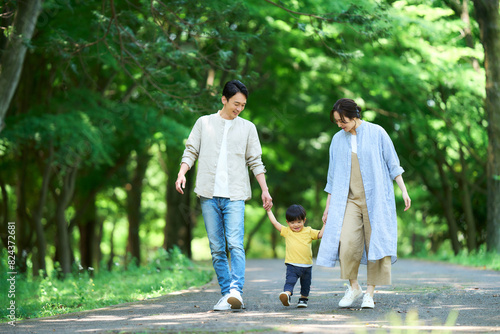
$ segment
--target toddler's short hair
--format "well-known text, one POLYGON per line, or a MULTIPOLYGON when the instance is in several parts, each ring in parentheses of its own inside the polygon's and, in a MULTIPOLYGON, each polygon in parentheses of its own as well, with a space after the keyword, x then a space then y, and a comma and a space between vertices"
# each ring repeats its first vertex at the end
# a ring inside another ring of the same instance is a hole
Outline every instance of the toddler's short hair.
POLYGON ((290 222, 293 221, 300 220, 304 220, 306 217, 306 212, 304 208, 300 205, 296 204, 292 204, 287 210, 286 213, 286 220, 290 222))

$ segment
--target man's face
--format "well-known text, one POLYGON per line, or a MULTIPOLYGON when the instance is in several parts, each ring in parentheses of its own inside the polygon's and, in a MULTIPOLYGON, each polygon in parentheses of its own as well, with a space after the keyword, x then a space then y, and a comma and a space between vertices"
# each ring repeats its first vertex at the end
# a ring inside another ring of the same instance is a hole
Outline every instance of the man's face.
POLYGON ((238 92, 228 100, 224 95, 222 98, 222 102, 224 106, 221 112, 221 116, 225 119, 229 119, 230 120, 234 119, 244 110, 247 100, 244 94, 238 92))

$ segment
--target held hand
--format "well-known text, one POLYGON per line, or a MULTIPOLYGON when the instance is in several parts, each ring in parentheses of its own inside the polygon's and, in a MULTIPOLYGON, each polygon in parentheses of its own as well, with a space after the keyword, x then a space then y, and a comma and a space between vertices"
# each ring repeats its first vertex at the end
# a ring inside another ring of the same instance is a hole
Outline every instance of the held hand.
POLYGON ((262 196, 263 208, 267 211, 268 211, 272 208, 273 204, 272 202, 272 198, 269 192, 268 191, 264 191, 262 192, 262 196))
POLYGON ((180 194, 184 194, 183 188, 184 189, 185 189, 186 179, 184 175, 179 175, 178 178, 175 183, 176 189, 180 194))
POLYGON ((404 211, 407 211, 411 206, 411 200, 407 192, 403 193, 403 198, 405 203, 405 207, 404 211))
POLYGON ((328 213, 328 212, 326 209, 323 214, 322 219, 323 223, 326 224, 328 213))

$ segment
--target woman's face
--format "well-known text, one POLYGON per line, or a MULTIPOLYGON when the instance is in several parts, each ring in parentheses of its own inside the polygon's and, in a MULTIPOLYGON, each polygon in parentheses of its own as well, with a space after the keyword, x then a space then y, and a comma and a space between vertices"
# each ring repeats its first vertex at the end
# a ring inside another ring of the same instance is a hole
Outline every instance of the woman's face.
POLYGON ((339 113, 336 110, 334 113, 334 119, 337 125, 344 130, 344 131, 349 132, 355 128, 356 126, 356 124, 355 119, 347 118, 349 117, 344 117, 344 123, 342 120, 339 113))

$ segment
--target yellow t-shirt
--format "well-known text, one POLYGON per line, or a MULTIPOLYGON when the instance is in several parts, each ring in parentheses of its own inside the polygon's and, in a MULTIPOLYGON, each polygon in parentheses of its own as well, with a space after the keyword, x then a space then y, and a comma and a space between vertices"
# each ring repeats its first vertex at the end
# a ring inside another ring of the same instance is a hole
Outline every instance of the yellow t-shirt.
POLYGON ((313 264, 312 257, 312 253, 311 242, 318 239, 319 230, 312 229, 311 227, 305 227, 299 232, 294 232, 287 226, 283 226, 280 233, 285 239, 286 245, 286 250, 285 263, 296 264, 302 264, 311 265, 313 264))

